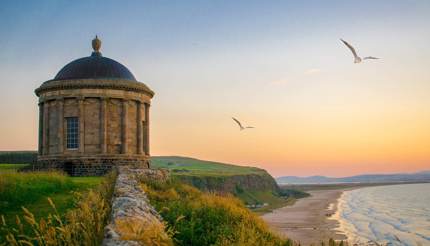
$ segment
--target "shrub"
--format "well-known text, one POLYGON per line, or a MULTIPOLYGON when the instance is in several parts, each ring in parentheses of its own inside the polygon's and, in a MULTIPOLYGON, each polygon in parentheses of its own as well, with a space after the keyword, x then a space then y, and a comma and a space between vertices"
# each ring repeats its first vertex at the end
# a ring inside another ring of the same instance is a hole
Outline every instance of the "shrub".
POLYGON ((303 191, 293 189, 281 188, 279 192, 280 195, 283 196, 288 197, 292 197, 297 199, 306 197, 310 196, 310 194, 303 191))

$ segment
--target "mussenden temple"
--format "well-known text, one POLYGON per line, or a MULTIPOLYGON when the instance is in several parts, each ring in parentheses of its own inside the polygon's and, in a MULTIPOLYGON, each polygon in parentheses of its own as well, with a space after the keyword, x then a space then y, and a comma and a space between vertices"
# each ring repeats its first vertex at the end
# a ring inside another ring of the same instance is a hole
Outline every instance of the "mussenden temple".
POLYGON ((39 98, 39 130, 38 155, 36 169, 61 169, 73 176, 103 175, 114 166, 121 165, 132 165, 144 168, 149 168, 149 113, 150 105, 154 92, 143 83, 137 81, 133 74, 123 65, 112 59, 102 56, 100 50, 101 42, 97 37, 91 42, 94 50, 90 56, 75 60, 64 66, 53 79, 45 82, 34 91, 39 98))

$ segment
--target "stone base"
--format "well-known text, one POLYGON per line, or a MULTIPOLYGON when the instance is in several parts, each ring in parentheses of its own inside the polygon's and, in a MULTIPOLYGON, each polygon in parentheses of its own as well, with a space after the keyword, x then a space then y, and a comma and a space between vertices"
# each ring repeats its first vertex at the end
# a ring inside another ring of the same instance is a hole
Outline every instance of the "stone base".
POLYGON ((71 176, 102 176, 109 172, 113 167, 120 166, 130 166, 140 168, 149 168, 150 164, 149 157, 145 156, 144 157, 140 156, 136 157, 132 156, 122 157, 115 156, 85 157, 56 157, 52 156, 48 157, 39 156, 37 162, 34 166, 29 168, 35 171, 52 170, 60 170, 65 172, 71 176))

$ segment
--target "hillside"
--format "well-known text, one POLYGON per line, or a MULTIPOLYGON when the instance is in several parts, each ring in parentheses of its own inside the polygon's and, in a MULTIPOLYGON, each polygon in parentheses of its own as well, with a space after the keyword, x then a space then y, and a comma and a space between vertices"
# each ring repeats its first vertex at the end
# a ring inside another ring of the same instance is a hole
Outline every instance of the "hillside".
POLYGON ((183 182, 190 184, 204 191, 209 191, 223 193, 230 193, 241 199, 244 203, 251 207, 256 207, 262 210, 270 209, 284 205, 292 201, 281 197, 281 192, 275 180, 266 170, 254 167, 239 166, 235 165, 209 161, 200 160, 186 157, 168 156, 161 157, 152 157, 152 168, 164 168, 170 170, 172 174, 183 182))
POLYGON ((14 164, 27 164, 32 163, 36 160, 37 156, 37 152, 35 151, 0 151, 0 162, 1 164, 5 163, 14 164))
POLYGON ((151 164, 153 168, 165 168, 170 170, 177 175, 187 175, 214 176, 228 176, 232 175, 255 174, 259 174, 266 173, 265 169, 261 169, 254 167, 241 166, 210 161, 206 161, 193 158, 186 157, 172 156, 153 156, 151 159, 151 164))
POLYGON ((383 183, 410 182, 430 182, 430 171, 421 171, 423 172, 409 173, 387 174, 373 174, 361 175, 345 177, 338 178, 321 176, 299 177, 295 176, 286 176, 277 178, 276 181, 280 184, 319 184, 342 183, 383 183))

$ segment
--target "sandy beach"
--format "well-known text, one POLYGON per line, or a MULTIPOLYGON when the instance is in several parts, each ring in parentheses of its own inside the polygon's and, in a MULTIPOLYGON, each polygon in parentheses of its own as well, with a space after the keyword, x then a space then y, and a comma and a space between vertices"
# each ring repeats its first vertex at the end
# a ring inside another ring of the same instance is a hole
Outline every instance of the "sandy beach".
POLYGON ((323 190, 307 191, 312 195, 309 197, 300 199, 293 205, 277 209, 272 212, 262 215, 262 217, 269 225, 272 229, 278 232, 282 235, 287 236, 296 241, 300 241, 302 245, 308 245, 312 243, 319 243, 323 240, 327 240, 330 238, 337 240, 342 240, 347 238, 342 232, 335 230, 339 226, 338 221, 334 219, 332 215, 336 212, 337 204, 337 200, 345 189, 332 189, 330 190, 323 190))

